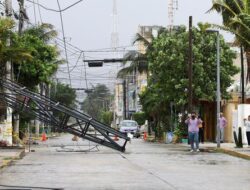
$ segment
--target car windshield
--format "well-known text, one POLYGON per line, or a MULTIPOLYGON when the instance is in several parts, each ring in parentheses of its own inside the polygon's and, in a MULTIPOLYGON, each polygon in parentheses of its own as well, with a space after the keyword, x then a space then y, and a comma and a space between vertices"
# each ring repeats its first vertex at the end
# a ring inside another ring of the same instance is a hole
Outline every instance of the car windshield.
POLYGON ((136 122, 130 121, 123 121, 121 124, 122 127, 133 127, 137 126, 136 122))

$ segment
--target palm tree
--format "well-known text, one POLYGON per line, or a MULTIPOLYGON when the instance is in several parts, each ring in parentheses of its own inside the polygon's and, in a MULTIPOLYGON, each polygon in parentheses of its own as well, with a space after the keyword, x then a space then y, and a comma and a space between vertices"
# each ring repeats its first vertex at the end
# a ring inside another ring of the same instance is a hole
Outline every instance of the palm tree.
POLYGON ((14 63, 14 69, 17 79, 24 85, 30 88, 34 88, 38 83, 42 81, 49 84, 49 77, 55 73, 58 67, 58 65, 64 63, 64 60, 58 59, 59 53, 57 47, 51 44, 51 40, 57 36, 57 32, 54 29, 53 25, 44 23, 43 24, 30 27, 23 31, 20 37, 20 43, 23 43, 25 47, 29 48, 33 56, 32 62, 28 61, 22 63, 22 65, 14 63), (33 74, 27 71, 36 69, 33 74))
MULTIPOLYGON (((18 37, 17 33, 13 32, 13 30, 15 26, 15 24, 13 20, 9 18, 0 18, 0 71, 1 77, 11 79, 11 70, 10 61, 14 62, 18 64, 25 60, 29 60, 33 59, 29 51, 25 48, 20 46, 20 44, 14 42, 16 41, 18 37)), ((18 135, 19 128, 18 131, 14 130, 18 135)), ((1 92, 5 89, 0 89, 1 92)), ((12 114, 12 111, 10 111, 9 114, 12 114)), ((18 139, 14 138, 14 141, 18 139)), ((14 135, 13 137, 18 137, 14 135)))
POLYGON ((146 55, 141 53, 137 51, 132 50, 134 51, 130 51, 124 55, 123 60, 124 58, 124 66, 128 61, 130 64, 130 65, 126 67, 125 67, 118 72, 117 77, 120 78, 125 78, 126 76, 127 75, 131 73, 139 71, 137 72, 141 73, 149 71, 148 70, 148 66, 146 60, 146 55))
POLYGON ((214 10, 218 12, 219 13, 221 13, 223 21, 223 26, 216 26, 222 29, 228 31, 234 34, 235 34, 236 38, 235 43, 239 45, 239 46, 243 46, 245 54, 246 54, 247 62, 247 82, 249 82, 250 80, 250 0, 213 0, 213 5, 211 9, 208 11, 214 10))
MULTIPOLYGON (((34 87, 40 88, 40 94, 48 96, 48 93, 50 78, 57 70, 59 64, 64 63, 64 61, 58 59, 59 52, 56 46, 50 44, 51 40, 57 36, 57 32, 54 30, 54 26, 50 24, 44 23, 43 24, 30 27, 23 31, 21 35, 22 42, 27 46, 30 47, 31 51, 34 56, 33 62, 24 62, 23 65, 15 64, 15 72, 17 75, 17 79, 19 79, 21 83, 30 88, 36 88, 34 87)), ((36 135, 39 135, 39 122, 36 121, 35 124, 36 131, 36 135)), ((42 122, 40 126, 43 126, 42 122)))
POLYGON ((46 23, 42 23, 41 25, 31 27, 31 28, 26 29, 23 33, 24 34, 29 34, 35 36, 36 36, 41 39, 45 42, 47 43, 48 42, 57 36, 58 34, 56 30, 54 30, 54 26, 50 24, 46 23))
POLYGON ((1 18, 0 21, 0 68, 0 73, 2 77, 6 75, 5 64, 6 62, 11 60, 12 61, 18 63, 22 62, 24 60, 30 60, 33 58, 32 57, 29 52, 25 49, 19 46, 18 44, 12 43, 9 46, 8 44, 8 40, 13 41, 11 40, 15 39, 17 36, 18 35, 11 30, 15 27, 15 25, 14 21, 8 18, 1 18))
POLYGON ((133 73, 137 74, 137 70, 140 74, 141 73, 145 72, 148 73, 148 64, 146 60, 146 52, 152 47, 150 47, 153 36, 151 33, 150 36, 145 37, 139 33, 137 33, 133 42, 133 45, 137 43, 139 43, 139 46, 143 49, 139 51, 130 51, 124 55, 124 65, 130 62, 128 66, 120 70, 117 75, 118 78, 125 78, 127 74, 133 73))

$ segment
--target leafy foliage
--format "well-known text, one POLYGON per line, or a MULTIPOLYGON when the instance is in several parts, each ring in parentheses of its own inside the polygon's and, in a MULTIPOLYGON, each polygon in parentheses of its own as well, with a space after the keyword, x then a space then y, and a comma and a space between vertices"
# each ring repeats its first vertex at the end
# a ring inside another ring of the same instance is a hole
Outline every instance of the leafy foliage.
POLYGON ((101 122, 109 126, 110 126, 113 120, 113 112, 107 111, 102 111, 101 116, 101 122))
POLYGON ((178 122, 178 124, 174 130, 174 134, 176 138, 176 141, 179 142, 180 142, 182 138, 187 138, 188 136, 188 128, 184 122, 178 122))
POLYGON ((93 90, 90 94, 89 92, 88 95, 85 99, 82 104, 82 110, 88 114, 92 117, 96 119, 101 120, 102 111, 107 111, 108 107, 108 104, 111 98, 111 95, 109 90, 106 86, 102 84, 98 84, 93 90))
POLYGON ((0 72, 1 76, 4 76, 5 74, 5 64, 6 62, 11 60, 17 63, 21 63, 24 60, 30 60, 33 58, 32 57, 27 49, 27 48, 22 47, 18 44, 17 43, 13 43, 18 37, 18 35, 11 30, 15 27, 15 25, 14 21, 8 18, 0 18, 0 72))
POLYGON ((73 89, 68 85, 67 85, 60 83, 54 84, 56 83, 52 83, 51 86, 51 95, 50 95, 52 100, 59 102, 69 107, 75 107, 76 93, 77 92, 73 89))
MULTIPOLYGON (((180 27, 178 31, 170 33, 167 31, 163 33, 156 39, 152 43, 152 51, 148 52, 149 66, 151 73, 149 84, 150 91, 154 89, 153 93, 160 99, 167 102, 175 102, 176 105, 184 106, 187 102, 187 94, 184 90, 188 88, 188 80, 187 69, 188 57, 187 53, 188 45, 188 34, 186 31, 185 27, 180 27)), ((194 28, 193 31, 194 35, 193 46, 193 89, 194 99, 197 101, 204 99, 210 101, 215 100, 216 82, 216 36, 213 34, 208 34, 194 28)), ((224 41, 220 36, 221 58, 220 56, 221 70, 221 87, 222 97, 228 99, 229 95, 226 89, 231 85, 232 81, 231 77, 239 71, 233 64, 233 58, 235 58, 235 54, 224 41)))
POLYGON ((137 112, 132 115, 132 116, 134 120, 139 124, 137 125, 143 125, 145 123, 146 117, 145 113, 143 112, 137 112))
MULTIPOLYGON (((55 101, 60 103, 66 106, 73 108, 75 107, 76 93, 74 89, 73 89, 68 85, 67 85, 60 83, 54 84, 56 83, 52 83, 51 86, 51 91, 50 98, 55 101)), ((60 117, 61 114, 57 112, 54 112, 53 114, 58 117, 60 117)))
POLYGON ((56 46, 49 44, 49 39, 52 39, 55 35, 51 27, 45 28, 51 25, 41 25, 37 26, 25 30, 21 36, 15 40, 15 43, 24 48, 28 49, 31 54, 33 58, 31 61, 24 61, 20 64, 14 64, 14 70, 17 77, 20 82, 26 86, 32 88, 42 82, 49 83, 49 79, 56 71, 58 67, 58 64, 62 63, 62 61, 58 59, 59 54, 56 46))
MULTIPOLYGON (((170 115, 169 110, 170 102, 174 103, 177 112, 182 112, 183 108, 187 105, 188 96, 187 92, 188 86, 188 33, 185 27, 181 26, 174 31, 165 31, 152 41, 151 48, 147 53, 149 64, 149 72, 150 74, 147 88, 140 96, 143 109, 148 116, 159 122, 167 123, 168 115, 170 115)), ((201 100, 214 101, 216 97, 216 38, 215 34, 206 33, 204 29, 210 25, 199 24, 199 28, 193 28, 193 82, 192 86, 194 102, 197 105, 201 100)), ((223 98, 226 99, 230 98, 230 94, 225 90, 231 85, 232 81, 231 76, 235 75, 239 70, 233 64, 233 59, 235 58, 235 54, 224 41, 220 35, 220 45, 221 51, 220 55, 221 71, 221 93, 223 98)))
POLYGON ((248 71, 247 72, 247 79, 249 82, 250 78, 250 1, 248 0, 214 0, 212 8, 209 11, 214 10, 221 14, 223 21, 223 26, 217 26, 220 28, 224 30, 228 31, 236 35, 235 45, 236 44, 244 47, 244 50, 246 54, 247 60, 248 71))

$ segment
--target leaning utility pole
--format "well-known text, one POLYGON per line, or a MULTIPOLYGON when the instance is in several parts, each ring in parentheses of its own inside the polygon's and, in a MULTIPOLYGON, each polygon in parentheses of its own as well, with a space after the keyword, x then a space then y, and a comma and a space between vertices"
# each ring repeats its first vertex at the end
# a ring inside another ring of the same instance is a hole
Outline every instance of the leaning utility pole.
MULTIPOLYGON (((5 140, 7 141, 9 145, 12 145, 12 112, 13 112, 12 108, 7 106, 6 111, 6 119, 4 132, 5 136, 5 140)), ((10 0, 5 0, 5 11, 6 17, 11 17, 12 15, 12 1, 10 0)), ((5 65, 6 69, 6 78, 7 80, 11 80, 12 78, 12 67, 11 62, 12 61, 8 60, 5 65)), ((10 38, 8 38, 7 41, 7 46, 10 46, 10 38)), ((11 92, 7 89, 4 90, 6 94, 10 94, 11 92)))

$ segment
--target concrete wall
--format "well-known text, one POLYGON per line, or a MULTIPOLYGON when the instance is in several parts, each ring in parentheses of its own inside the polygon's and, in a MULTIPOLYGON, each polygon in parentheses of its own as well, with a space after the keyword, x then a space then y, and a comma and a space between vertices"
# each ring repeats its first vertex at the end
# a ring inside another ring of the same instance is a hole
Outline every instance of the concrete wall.
POLYGON ((224 112, 223 112, 226 119, 227 119, 228 123, 227 127, 225 129, 225 135, 224 133, 225 142, 234 142, 233 135, 233 116, 232 118, 233 110, 234 112, 237 108, 237 104, 239 103, 230 102, 232 103, 227 103, 224 107, 224 112))

